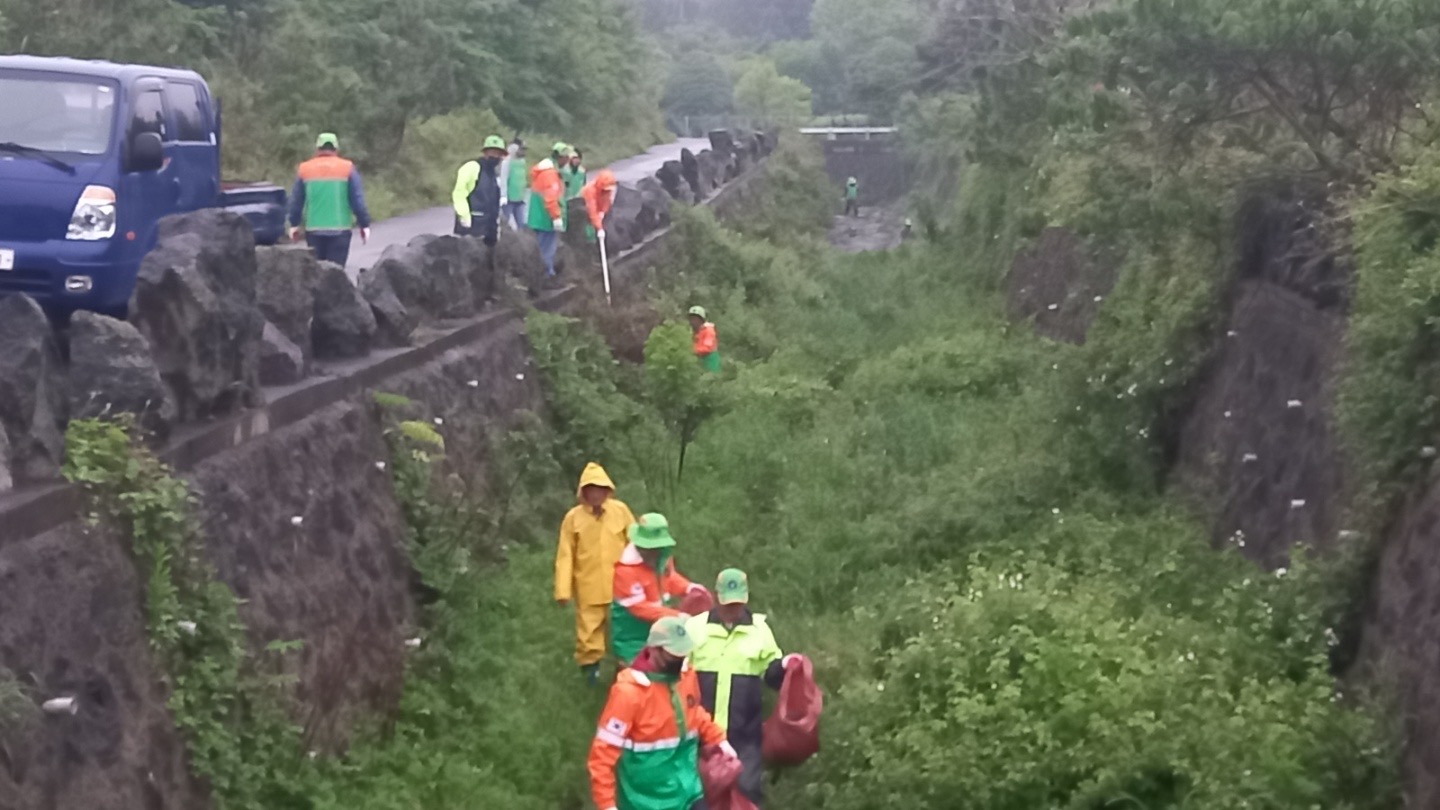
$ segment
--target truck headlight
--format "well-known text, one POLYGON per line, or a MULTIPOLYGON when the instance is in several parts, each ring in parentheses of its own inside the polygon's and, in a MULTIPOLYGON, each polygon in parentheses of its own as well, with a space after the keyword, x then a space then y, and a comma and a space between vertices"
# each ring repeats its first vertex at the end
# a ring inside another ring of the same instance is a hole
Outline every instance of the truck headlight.
POLYGON ((112 238, 116 231, 116 195, 112 189, 104 186, 90 185, 85 188, 74 209, 67 231, 67 239, 92 241, 112 238))

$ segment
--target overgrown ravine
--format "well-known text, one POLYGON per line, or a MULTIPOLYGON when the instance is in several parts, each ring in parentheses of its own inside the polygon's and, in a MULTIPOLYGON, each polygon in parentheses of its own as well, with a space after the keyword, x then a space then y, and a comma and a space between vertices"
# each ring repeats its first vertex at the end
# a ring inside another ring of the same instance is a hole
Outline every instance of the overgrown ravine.
MULTIPOLYGON (((430 430, 424 403, 382 398, 395 454, 391 467, 413 531, 412 554, 432 596, 400 715, 337 759, 246 763, 271 808, 588 808, 583 761, 603 693, 586 688, 570 659, 570 615, 550 601, 554 535, 584 461, 603 462, 633 510, 666 512, 679 542, 679 567, 700 582, 733 564, 750 572, 754 604, 769 615, 783 648, 811 654, 828 695, 823 752, 803 768, 774 776, 770 806, 852 810, 884 806, 994 808, 1391 808, 1399 806, 1389 729, 1339 692, 1327 666, 1332 643, 1324 575, 1306 561, 1266 574, 1232 551, 1212 551, 1201 526, 1140 476, 1115 474, 1116 458, 1142 469, 1153 462, 1149 439, 1139 427, 1117 448, 1108 429, 1134 411, 1124 398, 1085 396, 1086 349, 1046 341, 1007 321, 983 251, 967 249, 968 230, 880 254, 840 255, 817 241, 829 218, 814 155, 790 148, 776 155, 769 200, 731 232, 700 211, 679 215, 673 264, 627 316, 640 319, 704 304, 718 324, 727 369, 716 379, 683 362, 683 329, 653 332, 643 366, 616 362, 605 342, 618 319, 587 311, 577 320, 532 313, 527 330, 547 386, 550 415, 496 444, 497 480, 477 503, 444 477, 444 429, 430 430), (681 434, 693 431, 682 474, 677 473, 681 434)), ((226 806, 252 806, 253 785, 230 798, 226 806)), ((1001 193, 979 176, 968 196, 1001 193)))

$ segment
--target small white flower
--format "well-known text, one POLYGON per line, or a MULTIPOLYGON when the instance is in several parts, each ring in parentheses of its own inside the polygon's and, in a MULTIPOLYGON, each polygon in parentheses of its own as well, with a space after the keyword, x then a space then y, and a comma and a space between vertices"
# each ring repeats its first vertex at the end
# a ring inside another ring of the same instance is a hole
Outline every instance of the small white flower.
POLYGON ((1061 514, 1060 513, 1060 509, 1057 507, 1052 507, 1052 514, 1057 515, 1061 514))
POLYGON ((312 760, 318 758, 318 752, 314 750, 310 750, 307 754, 308 758, 312 760))
POLYGON ((387 467, 386 462, 382 461, 375 462, 375 467, 377 470, 384 471, 387 467))
POLYGON ((188 635, 194 635, 197 631, 197 625, 195 622, 182 620, 177 622, 177 627, 188 635))
POLYGON ((444 422, 443 418, 439 417, 435 417, 433 421, 436 426, 443 426, 444 422))
POLYGON ((1164 365, 1168 367, 1172 365, 1173 363, 1173 359, 1168 358, 1164 361, 1164 365))
POLYGON ((1192 650, 1192 652, 1187 652, 1186 657, 1187 660, 1192 662, 1196 660, 1196 657, 1192 650))
POLYGON ((1274 575, 1278 578, 1282 578, 1286 576, 1288 572, 1288 569, 1284 567, 1280 567, 1275 570, 1274 575))
POLYGON ((298 515, 291 517, 290 521, 291 525, 295 527, 299 527, 303 525, 304 520, 303 516, 298 515))
POLYGON ((877 684, 877 691, 881 692, 885 691, 885 684, 882 682, 877 684))

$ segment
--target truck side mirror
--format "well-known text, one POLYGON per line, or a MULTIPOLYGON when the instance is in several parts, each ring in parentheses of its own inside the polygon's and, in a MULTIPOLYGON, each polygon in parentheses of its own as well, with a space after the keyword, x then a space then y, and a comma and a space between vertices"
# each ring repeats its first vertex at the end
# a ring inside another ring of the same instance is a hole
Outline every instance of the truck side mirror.
POLYGON ((164 161, 163 143, 158 133, 146 131, 138 133, 133 137, 130 145, 129 170, 133 172, 144 172, 157 171, 163 167, 164 161))

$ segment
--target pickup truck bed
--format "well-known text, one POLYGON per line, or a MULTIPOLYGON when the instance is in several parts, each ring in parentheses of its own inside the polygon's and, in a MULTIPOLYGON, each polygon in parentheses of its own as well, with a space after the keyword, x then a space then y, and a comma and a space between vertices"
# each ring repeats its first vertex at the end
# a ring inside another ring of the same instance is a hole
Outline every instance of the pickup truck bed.
POLYGON ((272 184, 255 182, 225 181, 222 185, 218 205, 223 208, 241 214, 250 222, 255 234, 256 243, 262 245, 273 245, 280 241, 285 232, 285 224, 287 193, 283 188, 272 184))

